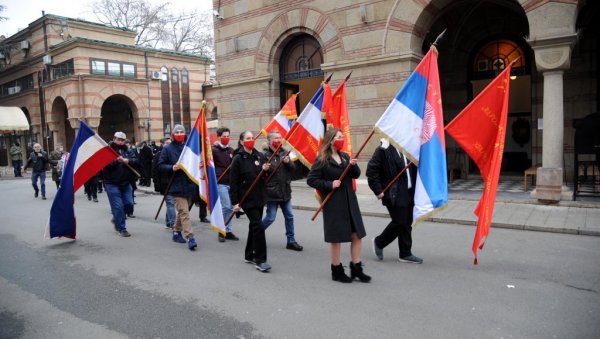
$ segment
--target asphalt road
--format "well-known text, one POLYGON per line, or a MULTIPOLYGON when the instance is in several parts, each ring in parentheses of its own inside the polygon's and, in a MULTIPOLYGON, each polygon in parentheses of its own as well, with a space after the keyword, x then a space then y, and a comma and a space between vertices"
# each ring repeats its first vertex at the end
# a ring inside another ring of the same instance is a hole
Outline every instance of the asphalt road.
MULTIPOLYGON (((413 252, 425 260, 423 265, 399 263, 396 243, 386 248, 384 262, 374 260, 369 241, 387 222, 384 218, 364 217, 368 235, 364 240, 363 257, 366 273, 373 276, 372 283, 343 284, 331 281, 328 247, 323 241, 321 219, 311 223, 311 212, 295 211, 297 240, 306 248, 302 253, 286 250, 282 214, 267 231, 268 257, 273 268, 271 273, 263 274, 242 261, 248 224, 245 218, 235 220, 234 232, 242 239, 238 242, 217 243, 217 235, 197 219, 197 207, 192 210, 198 250, 191 253, 185 245, 173 243, 163 225, 164 212, 156 223, 153 218, 160 200, 158 196, 142 195, 137 197, 136 218, 127 221, 132 238, 120 238, 112 229, 106 195, 100 195, 100 203, 87 202, 80 190, 75 204, 78 226, 78 240, 43 240, 44 230, 55 189, 49 181, 47 202, 34 198, 28 180, 0 181, 0 338, 116 338, 123 337, 158 338, 535 338, 600 338, 600 237, 557 234, 501 229, 493 229, 476 267, 470 250, 475 228, 468 226, 424 223, 413 231, 413 252)), ((349 245, 343 245, 344 264, 349 261, 349 245)))

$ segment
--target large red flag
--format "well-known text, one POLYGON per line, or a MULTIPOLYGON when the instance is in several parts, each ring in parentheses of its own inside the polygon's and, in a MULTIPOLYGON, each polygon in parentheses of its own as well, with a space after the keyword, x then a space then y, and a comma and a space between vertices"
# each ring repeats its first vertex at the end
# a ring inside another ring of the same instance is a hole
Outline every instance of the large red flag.
POLYGON ((510 65, 499 75, 451 122, 446 126, 446 130, 458 143, 479 167, 484 184, 484 191, 475 212, 478 217, 477 228, 472 248, 475 258, 473 263, 477 265, 477 248, 482 249, 489 233, 496 195, 504 147, 508 109, 509 86, 511 65, 510 65))
MULTIPOLYGON (((327 115, 327 127, 331 126, 340 129, 344 136, 345 143, 342 151, 346 153, 352 158, 352 145, 350 131, 350 125, 348 115, 346 93, 346 80, 344 80, 338 87, 332 96, 331 105, 330 109, 327 115)), ((353 187, 356 191, 356 182, 353 178, 353 187)))

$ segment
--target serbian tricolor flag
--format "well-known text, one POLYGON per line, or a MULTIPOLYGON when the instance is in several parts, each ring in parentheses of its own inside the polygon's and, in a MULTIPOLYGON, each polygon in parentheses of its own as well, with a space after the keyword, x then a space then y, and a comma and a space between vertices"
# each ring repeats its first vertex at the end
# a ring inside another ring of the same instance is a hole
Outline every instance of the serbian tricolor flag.
POLYGON ((284 142, 292 148, 296 153, 300 161, 306 166, 310 168, 314 162, 318 152, 319 146, 324 134, 324 126, 322 122, 322 113, 324 88, 322 84, 313 96, 285 137, 284 142))
POLYGON ((69 155, 63 169, 63 173, 60 186, 53 201, 50 212, 50 216, 46 233, 50 238, 63 237, 74 239, 76 238, 76 221, 74 209, 75 192, 87 181, 112 161, 118 157, 117 153, 101 138, 88 126, 82 121, 80 121, 80 127, 69 155))
POLYGON ((268 136, 268 133, 274 130, 279 130, 282 136, 285 136, 288 131, 297 117, 296 102, 297 94, 293 94, 287 101, 281 109, 271 121, 261 132, 265 137, 268 136))
POLYGON ((415 204, 413 212, 413 225, 418 222, 428 217, 435 211, 447 205, 448 196, 445 145, 442 104, 437 61, 437 51, 432 47, 403 86, 374 127, 376 130, 386 136, 395 147, 402 151, 406 157, 418 167, 417 178, 415 189, 415 204))
POLYGON ((476 232, 472 248, 475 258, 473 263, 477 265, 477 248, 482 249, 489 233, 496 197, 498 183, 502 160, 505 138, 508 110, 509 89, 511 64, 499 75, 451 122, 446 126, 446 130, 465 151, 478 166, 484 183, 484 188, 481 199, 474 212, 478 217, 476 232))
POLYGON ((199 196, 206 203, 208 213, 210 213, 210 222, 212 229, 226 236, 225 226, 220 199, 218 193, 218 186, 215 168, 212 156, 211 144, 206 121, 205 104, 203 102, 200 112, 192 129, 187 139, 186 143, 177 163, 181 169, 185 172, 189 179, 199 186, 199 196))

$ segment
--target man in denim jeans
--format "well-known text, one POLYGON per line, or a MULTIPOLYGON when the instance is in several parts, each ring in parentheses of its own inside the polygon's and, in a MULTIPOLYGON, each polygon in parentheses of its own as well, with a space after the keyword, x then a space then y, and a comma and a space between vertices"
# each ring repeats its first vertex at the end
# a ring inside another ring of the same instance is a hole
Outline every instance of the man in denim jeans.
POLYGON ((166 138, 161 139, 161 145, 154 156, 152 163, 152 179, 154 183, 154 187, 155 191, 161 193, 165 198, 166 209, 165 220, 165 228, 172 231, 176 220, 176 213, 175 204, 173 196, 167 194, 166 196, 165 196, 167 187, 170 179, 168 173, 164 173, 159 170, 158 165, 160 159, 160 155, 165 147, 171 143, 171 139, 168 137, 164 137, 166 138))
POLYGON ((131 178, 135 175, 127 165, 131 166, 136 164, 137 160, 129 151, 125 143, 126 139, 125 133, 119 131, 114 134, 113 140, 109 145, 119 154, 118 158, 114 160, 103 169, 102 173, 104 180, 104 185, 108 198, 110 204, 113 217, 112 222, 116 231, 123 237, 129 237, 130 233, 127 231, 125 222, 126 218, 126 214, 131 214, 133 211, 133 203, 132 188, 130 184, 131 178))
MULTIPOLYGON (((280 148, 272 159, 271 164, 271 171, 274 171, 280 162, 284 162, 266 184, 266 191, 267 195, 266 204, 266 215, 262 221, 266 230, 275 220, 278 206, 280 207, 284 216, 287 241, 286 249, 297 251, 302 251, 303 247, 298 244, 295 239, 294 228, 294 217, 292 212, 291 195, 291 176, 294 171, 295 167, 286 151, 280 148)), ((268 160, 281 144, 282 138, 279 130, 273 130, 268 135, 269 148, 263 153, 268 160)))
MULTIPOLYGON (((229 146, 230 140, 230 131, 227 127, 223 127, 216 130, 217 137, 217 141, 212 147, 212 154, 217 178, 222 177, 218 182, 218 191, 220 200, 222 207, 222 211, 224 219, 227 220, 233 212, 229 194, 230 189, 229 170, 232 160, 234 151, 232 147, 229 146)), ((224 242, 228 240, 238 241, 239 239, 231 230, 231 222, 225 227, 226 233, 225 237, 219 232, 218 239, 219 242, 224 242)))
POLYGON ((39 190, 37 184, 38 178, 39 178, 41 189, 42 199, 46 200, 45 180, 46 178, 46 169, 49 162, 48 156, 47 152, 43 151, 41 146, 38 142, 33 145, 33 151, 30 155, 24 168, 23 172, 26 173, 26 169, 32 164, 32 173, 31 177, 32 185, 34 189, 34 196, 37 198, 39 194, 39 190))

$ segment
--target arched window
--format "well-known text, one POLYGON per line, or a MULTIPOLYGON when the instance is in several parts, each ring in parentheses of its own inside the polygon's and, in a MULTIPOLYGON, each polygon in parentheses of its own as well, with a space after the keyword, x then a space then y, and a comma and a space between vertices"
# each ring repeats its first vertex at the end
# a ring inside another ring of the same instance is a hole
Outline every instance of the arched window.
POLYGON ((524 53, 522 48, 515 42, 507 39, 492 40, 482 46, 475 54, 472 71, 475 79, 493 78, 508 66, 511 62, 515 61, 512 67, 512 74, 520 75, 528 73, 526 68, 527 62, 527 57, 524 53))
POLYGON ((323 71, 319 68, 323 62, 323 56, 319 42, 313 37, 307 34, 301 34, 290 41, 284 48, 280 61, 280 75, 281 81, 302 79, 312 77, 323 76, 323 71))

